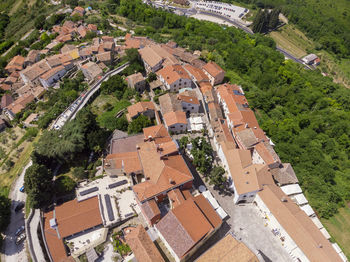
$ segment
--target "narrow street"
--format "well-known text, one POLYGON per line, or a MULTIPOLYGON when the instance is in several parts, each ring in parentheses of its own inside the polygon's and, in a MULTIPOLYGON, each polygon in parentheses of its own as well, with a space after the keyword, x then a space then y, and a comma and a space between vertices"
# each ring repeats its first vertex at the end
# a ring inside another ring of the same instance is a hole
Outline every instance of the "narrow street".
POLYGON ((1 260, 7 262, 24 262, 28 261, 27 256, 25 243, 27 242, 25 240, 17 246, 15 242, 16 238, 15 233, 20 226, 24 226, 24 209, 23 209, 15 213, 15 207, 21 202, 25 203, 26 199, 26 194, 19 191, 19 189, 23 186, 24 182, 24 176, 26 169, 32 165, 32 161, 30 161, 24 168, 21 174, 15 182, 9 194, 9 198, 10 198, 12 202, 11 207, 11 221, 6 231, 5 232, 5 236, 3 244, 3 252, 1 260))

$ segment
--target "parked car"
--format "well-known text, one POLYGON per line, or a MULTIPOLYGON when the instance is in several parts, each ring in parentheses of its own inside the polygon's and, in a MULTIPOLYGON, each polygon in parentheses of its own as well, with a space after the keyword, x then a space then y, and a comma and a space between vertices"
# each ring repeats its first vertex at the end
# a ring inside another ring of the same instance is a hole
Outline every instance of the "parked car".
POLYGON ((22 202, 21 202, 18 204, 17 205, 15 208, 15 212, 17 212, 23 209, 25 204, 22 202))
POLYGON ((21 234, 18 236, 17 237, 15 242, 17 246, 18 245, 25 240, 26 236, 26 235, 27 234, 23 233, 21 234))
POLYGON ((25 228, 26 227, 22 226, 18 228, 15 233, 16 236, 20 235, 23 231, 24 233, 25 228))
POLYGON ((24 192, 24 186, 20 187, 19 191, 22 192, 24 192))

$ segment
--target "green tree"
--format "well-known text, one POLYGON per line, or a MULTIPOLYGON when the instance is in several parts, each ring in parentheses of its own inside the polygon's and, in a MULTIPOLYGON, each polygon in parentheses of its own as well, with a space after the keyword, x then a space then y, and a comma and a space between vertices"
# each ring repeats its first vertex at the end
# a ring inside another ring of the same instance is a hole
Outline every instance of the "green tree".
POLYGON ((186 149, 186 148, 190 141, 189 142, 189 138, 188 136, 184 136, 182 137, 181 137, 179 141, 179 145, 181 149, 186 149))
POLYGON ((106 81, 101 84, 101 93, 107 95, 114 93, 118 99, 121 99, 127 87, 127 86, 124 80, 121 76, 117 74, 111 77, 106 81))
POLYGON ((40 15, 35 19, 34 24, 35 28, 37 29, 41 29, 45 23, 46 19, 45 15, 40 15))
POLYGON ((86 179, 87 177, 87 173, 86 173, 84 168, 82 167, 77 167, 73 169, 73 173, 72 171, 74 177, 78 180, 86 179))
POLYGON ((34 208, 39 208, 50 201, 52 194, 52 175, 50 171, 44 165, 40 165, 34 162, 33 165, 29 167, 26 171, 24 179, 24 185, 29 201, 30 206, 34 208))
POLYGON ((268 27, 271 29, 273 29, 277 27, 279 22, 279 18, 280 10, 279 8, 275 8, 271 11, 270 16, 268 27))
POLYGON ((225 183, 227 180, 225 176, 225 170, 220 166, 215 166, 211 171, 209 175, 210 182, 209 183, 209 184, 214 185, 221 189, 224 189, 225 187, 225 183))
POLYGON ((11 200, 8 198, 2 195, 0 195, 0 232, 3 232, 7 227, 10 222, 11 212, 11 200))
POLYGON ((136 118, 137 119, 132 120, 128 127, 128 134, 134 134, 142 132, 143 128, 148 127, 152 125, 152 121, 147 117, 143 115, 141 115, 136 118))
POLYGON ((148 75, 147 80, 148 83, 152 82, 156 80, 157 80, 157 76, 154 72, 150 72, 148 75))

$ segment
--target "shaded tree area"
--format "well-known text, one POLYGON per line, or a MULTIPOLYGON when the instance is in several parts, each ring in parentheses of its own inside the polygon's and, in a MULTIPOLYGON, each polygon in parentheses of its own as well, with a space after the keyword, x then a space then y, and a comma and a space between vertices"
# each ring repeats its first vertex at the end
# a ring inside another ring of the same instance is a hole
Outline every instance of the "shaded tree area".
MULTIPOLYGON (((61 178, 53 190, 52 185, 52 175, 58 164, 62 164, 70 166, 74 163, 79 155, 83 154, 88 155, 92 152, 100 154, 105 145, 110 134, 110 132, 97 126, 96 117, 91 111, 89 107, 85 107, 78 112, 75 119, 68 122, 59 130, 45 130, 39 140, 35 145, 33 155, 32 153, 33 168, 26 172, 25 179, 25 187, 30 197, 30 203, 31 207, 43 207, 50 202, 55 190, 59 193, 65 192, 75 185, 70 178, 61 178), (45 185, 41 184, 40 180, 45 181, 45 185)), ((72 174, 78 179, 83 177, 81 170, 77 169, 72 174)))
POLYGON ((145 128, 150 126, 153 124, 151 120, 147 117, 141 114, 141 115, 137 117, 138 118, 132 120, 128 127, 128 134, 134 134, 141 133, 144 127, 145 128))
POLYGON ((277 7, 271 11, 267 10, 268 9, 263 10, 259 10, 259 11, 256 16, 252 25, 252 29, 254 33, 265 33, 277 27, 279 23, 279 17, 280 11, 277 7))
POLYGON ((324 77, 316 71, 305 70, 299 65, 291 61, 285 61, 284 56, 275 51, 275 42, 270 38, 259 35, 250 36, 241 31, 231 27, 224 28, 215 24, 175 15, 161 10, 157 10, 143 4, 139 1, 122 1, 118 13, 144 26, 139 32, 156 40, 165 42, 171 39, 189 50, 201 50, 203 59, 212 59, 226 70, 227 79, 235 83, 242 85, 251 108, 255 111, 260 124, 263 129, 276 145, 275 149, 283 162, 290 162, 295 170, 301 185, 311 204, 317 211, 320 216, 327 218, 336 213, 338 208, 350 200, 350 104, 350 91, 342 86, 334 83, 331 78, 324 77), (156 31, 152 26, 152 17, 160 17, 164 22, 164 27, 156 31), (167 33, 168 37, 161 36, 167 33))
POLYGON ((33 165, 29 167, 26 171, 24 179, 24 185, 29 202, 29 205, 34 208, 39 208, 46 204, 50 202, 51 198, 53 181, 52 183, 52 174, 50 170, 44 165, 36 163, 33 163, 33 165))
POLYGON ((124 75, 130 75, 139 72, 143 72, 145 71, 143 63, 141 59, 141 57, 137 49, 133 48, 131 48, 126 50, 126 55, 124 59, 130 63, 128 67, 121 73, 124 75))
MULTIPOLYGON (((0 195, 0 232, 3 232, 7 227, 10 222, 11 212, 11 200, 7 197, 1 194, 0 195)), ((1 240, 0 243, 1 245, 1 240)))

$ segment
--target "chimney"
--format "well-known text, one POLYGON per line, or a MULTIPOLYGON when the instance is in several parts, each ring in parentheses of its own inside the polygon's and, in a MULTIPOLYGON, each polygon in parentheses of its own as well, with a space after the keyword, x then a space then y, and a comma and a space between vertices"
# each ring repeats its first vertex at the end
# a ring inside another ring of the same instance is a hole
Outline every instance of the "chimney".
POLYGON ((286 198, 284 197, 282 197, 281 200, 283 202, 288 202, 286 198))
POLYGON ((170 178, 169 181, 170 184, 175 184, 175 181, 170 178))
POLYGON ((248 124, 246 122, 245 127, 246 128, 248 128, 248 124))

